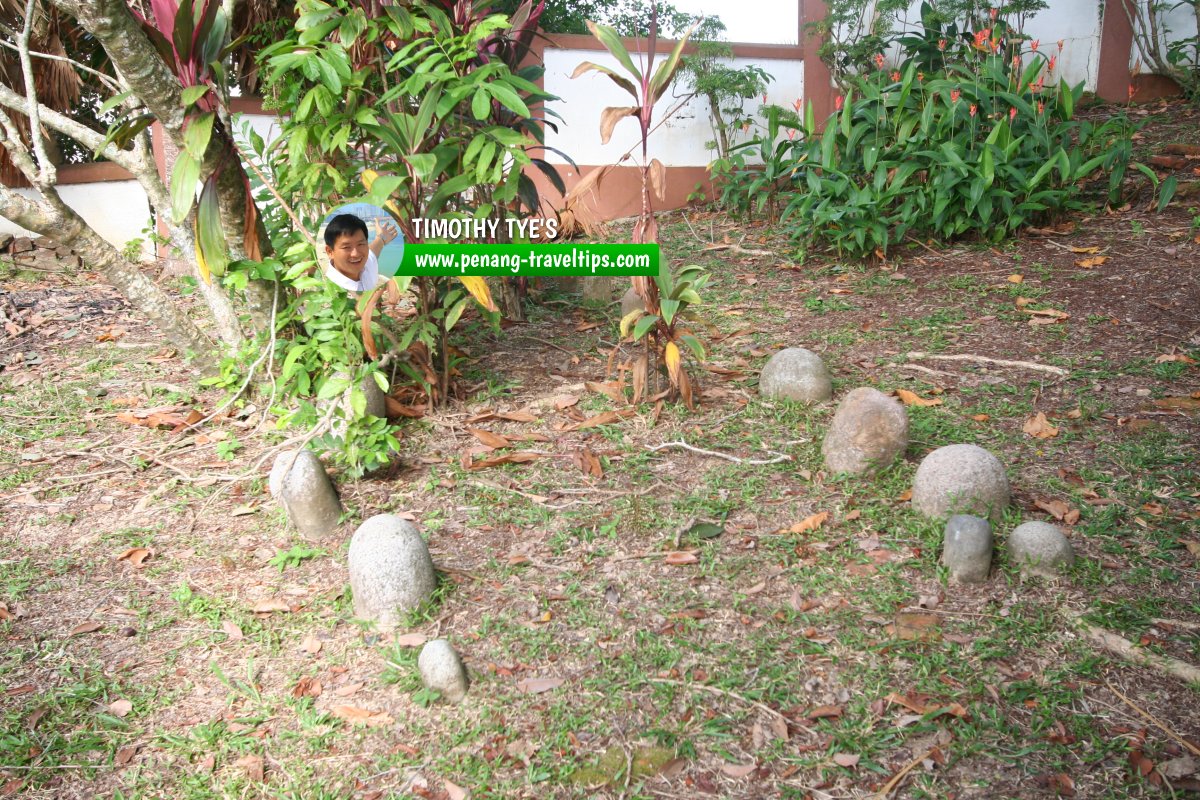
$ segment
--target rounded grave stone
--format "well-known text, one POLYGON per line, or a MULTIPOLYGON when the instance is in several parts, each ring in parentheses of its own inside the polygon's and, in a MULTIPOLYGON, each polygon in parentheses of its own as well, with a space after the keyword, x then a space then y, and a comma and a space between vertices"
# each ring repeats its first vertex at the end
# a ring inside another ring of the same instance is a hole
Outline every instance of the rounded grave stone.
POLYGON ((782 350, 774 354, 763 368, 759 378, 759 390, 763 397, 806 403, 820 403, 832 398, 832 382, 829 372, 820 356, 804 348, 793 347, 782 350))
POLYGON ((281 452, 275 459, 268 481, 271 492, 279 501, 302 536, 312 539, 321 539, 337 529, 342 507, 335 489, 317 455, 309 450, 281 452))
POLYGON ((348 562, 355 614, 359 618, 374 621, 380 629, 394 628, 401 620, 402 615, 415 609, 431 597, 437 583, 434 566, 427 547, 416 525, 395 515, 383 514, 372 517, 360 525, 351 539, 348 555, 348 562))
POLYGON ((907 413, 902 404, 878 390, 868 387, 860 387, 847 394, 839 404, 825 438, 822 449, 827 470, 835 473, 868 474, 887 467, 906 449, 908 442, 908 424, 907 413))
POLYGON ((1072 545, 1061 529, 1052 524, 1039 521, 1032 521, 1021 524, 1013 530, 1008 539, 1010 562, 1021 569, 1022 573, 1050 577, 1057 576, 1063 568, 1071 566, 1076 561, 1072 545))
POLYGON ((972 515, 953 515, 945 526, 942 562, 948 569, 951 578, 960 583, 981 583, 987 580, 990 570, 993 546, 993 535, 990 523, 985 519, 972 515))
POLYGON ((469 687, 469 679, 465 668, 459 655, 446 639, 435 639, 425 644, 418 657, 418 669, 424 686, 435 691, 450 702, 458 703, 463 700, 469 687))
POLYGON ((1010 501, 1009 484, 1003 465, 992 453, 978 446, 967 444, 956 444, 935 449, 924 458, 916 471, 912 488, 912 505, 920 513, 929 518, 940 519, 955 513, 973 514, 997 520, 1010 501))
POLYGON ((636 290, 631 287, 622 295, 621 302, 621 313, 622 319, 631 313, 636 310, 644 310, 645 306, 641 297, 636 290))

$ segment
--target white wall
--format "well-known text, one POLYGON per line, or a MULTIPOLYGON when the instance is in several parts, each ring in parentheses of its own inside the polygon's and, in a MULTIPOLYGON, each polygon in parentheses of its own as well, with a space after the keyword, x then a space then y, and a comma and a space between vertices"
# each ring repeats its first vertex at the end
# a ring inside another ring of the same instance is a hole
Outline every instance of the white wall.
MULTIPOLYGON (((133 238, 146 238, 142 231, 150 221, 150 207, 145 194, 140 185, 132 180, 62 185, 58 187, 63 200, 106 240, 120 249, 133 238)), ((0 232, 31 236, 37 236, 0 216, 0 232)), ((38 196, 35 189, 26 188, 14 190, 20 194, 35 200, 38 196)))
MULTIPOLYGON (((589 61, 620 71, 618 63, 609 53, 585 50, 547 48, 545 52, 545 89, 563 99, 550 106, 564 118, 558 122, 559 131, 547 130, 547 145, 558 148, 569 154, 580 165, 600 165, 614 163, 632 146, 636 157, 640 159, 640 129, 634 117, 618 122, 609 144, 601 145, 599 129, 601 113, 606 106, 626 107, 634 105, 634 99, 604 75, 593 70, 573 80, 569 77, 580 62, 589 61)), ((704 145, 715 137, 709 120, 707 100, 694 97, 649 137, 649 158, 657 158, 666 166, 706 166, 716 155, 704 145)), ((738 67, 757 64, 774 77, 767 90, 767 102, 787 106, 803 96, 803 63, 797 60, 735 58, 731 65, 738 67)), ((655 105, 653 125, 689 91, 682 80, 655 105)), ((746 109, 753 110, 762 104, 762 97, 747 100, 746 109)), ((551 152, 546 159, 558 164, 565 161, 551 152)))

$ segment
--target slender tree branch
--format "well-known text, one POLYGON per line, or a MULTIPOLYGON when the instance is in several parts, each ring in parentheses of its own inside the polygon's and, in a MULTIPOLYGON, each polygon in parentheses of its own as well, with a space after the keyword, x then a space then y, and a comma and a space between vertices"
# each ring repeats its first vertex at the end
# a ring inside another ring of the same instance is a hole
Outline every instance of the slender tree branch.
MULTIPOLYGON (((120 149, 112 142, 100 149, 105 140, 103 135, 60 113, 36 102, 36 115, 44 125, 65 135, 94 151, 99 149, 101 155, 136 175, 138 171, 144 169, 144 162, 134 154, 120 149)), ((0 105, 27 116, 33 119, 35 115, 31 110, 28 100, 0 83, 0 105)))
POLYGON ((40 117, 29 46, 32 29, 35 0, 27 0, 25 8, 25 21, 21 32, 17 38, 17 45, 28 105, 28 117, 30 121, 30 136, 34 152, 38 162, 38 171, 36 177, 26 176, 39 187, 53 185, 57 179, 56 170, 46 151, 41 129, 40 117))

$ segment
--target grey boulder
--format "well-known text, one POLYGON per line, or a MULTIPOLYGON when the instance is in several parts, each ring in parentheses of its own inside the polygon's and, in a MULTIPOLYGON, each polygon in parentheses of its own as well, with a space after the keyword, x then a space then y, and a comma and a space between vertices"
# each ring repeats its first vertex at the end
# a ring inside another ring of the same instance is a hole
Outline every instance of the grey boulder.
POLYGON ((463 700, 469 687, 469 678, 459 655, 446 639, 436 639, 425 644, 418 658, 418 670, 425 688, 437 691, 442 697, 453 703, 458 703, 463 700))
POLYGON ((974 515, 954 515, 948 521, 945 528, 942 562, 949 570, 951 579, 960 583, 984 583, 989 576, 993 547, 993 535, 990 522, 974 515))
POLYGON ((643 301, 639 294, 631 287, 621 296, 621 315, 623 319, 635 310, 644 310, 645 306, 643 301))
POLYGON ((1022 573, 1050 577, 1057 576, 1061 570, 1074 564, 1075 558, 1073 548, 1065 534, 1055 525, 1039 521, 1031 521, 1018 526, 1009 536, 1008 542, 1009 556, 1012 564, 1019 567, 1022 573))
POLYGON ((403 615, 416 609, 432 596, 437 582, 433 563, 428 548, 415 525, 395 515, 383 514, 372 517, 361 524, 352 536, 348 553, 348 563, 355 615, 359 618, 372 621, 381 630, 393 629, 400 622, 403 615))
POLYGON ((978 446, 967 444, 957 444, 938 448, 924 457, 916 472, 912 488, 912 505, 920 514, 933 519, 941 519, 955 513, 973 514, 997 520, 1010 501, 1009 483, 1003 465, 992 453, 978 446))
POLYGON ((762 397, 812 404, 824 402, 832 398, 832 382, 828 370, 818 354, 803 348, 787 348, 774 354, 760 372, 759 389, 762 397))
POLYGON ((908 422, 906 410, 898 401, 873 388, 861 386, 847 394, 838 406, 825 438, 822 448, 826 468, 834 473, 867 474, 886 468, 906 449, 908 442, 908 422))
POLYGON ((309 539, 322 539, 337 530, 342 507, 333 484, 316 454, 309 450, 281 452, 275 459, 268 481, 271 493, 283 506, 290 519, 302 536, 309 539))

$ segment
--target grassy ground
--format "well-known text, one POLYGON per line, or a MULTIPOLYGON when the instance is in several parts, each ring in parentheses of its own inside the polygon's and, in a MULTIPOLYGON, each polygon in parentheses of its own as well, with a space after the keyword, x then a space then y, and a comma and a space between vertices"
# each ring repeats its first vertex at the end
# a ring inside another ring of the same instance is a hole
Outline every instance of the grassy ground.
POLYGON ((213 410, 221 398, 194 390, 196 376, 95 287, 68 280, 5 280, 10 309, 30 301, 42 322, 2 344, 0 584, 0 796, 150 798, 610 797, 853 798, 884 791, 903 798, 1182 797, 1200 787, 1183 757, 1200 741, 1200 688, 1099 651, 1069 619, 1076 612, 1152 651, 1200 664, 1200 480, 1197 475, 1200 290, 1193 214, 1186 206, 1080 218, 1070 236, 1029 237, 1004 248, 914 249, 880 269, 819 260, 797 266, 782 230, 699 211, 663 219, 664 253, 712 268, 714 281, 698 332, 709 345, 700 411, 645 406, 619 423, 566 431, 574 422, 620 406, 584 384, 607 380, 617 311, 582 307, 573 295, 543 295, 526 326, 468 338, 470 400, 404 426, 404 460, 385 474, 340 485, 348 517, 340 535, 314 544, 294 536, 252 465, 273 440, 251 407, 183 436, 122 422, 123 412, 213 410), (835 405, 807 408, 759 398, 755 377, 768 356, 782 346, 805 346, 824 355, 839 395, 858 385, 907 390, 936 405, 910 405, 911 443, 902 462, 873 479, 825 475, 819 448, 835 405), (938 561, 942 528, 911 511, 906 497, 917 462, 934 447, 962 442, 984 445, 1007 464, 1015 502, 1001 526, 993 579, 979 587, 950 586, 938 561), (348 536, 359 521, 379 512, 410 513, 427 535, 442 581, 435 600, 396 635, 378 635, 353 619, 344 564, 348 536), (1080 562, 1063 581, 1021 581, 1007 563, 1002 542, 1018 521, 1064 516, 1080 562), (474 683, 464 706, 446 706, 418 684, 415 641, 447 636, 464 656, 474 683), (531 463, 467 472, 459 457, 476 443, 466 426, 534 440, 514 447, 545 454, 531 463), (1069 376, 912 355, 969 354, 1063 366, 1069 376), (788 454, 789 462, 753 466, 657 445, 679 441, 746 460, 788 454), (1034 439, 1022 427, 1041 411, 1058 434, 1034 439), (1057 324, 1030 325, 1029 308, 1069 313, 1057 324), (1073 248, 1098 247, 1105 263, 1083 269, 1073 248), (519 423, 480 415, 525 409, 538 421, 519 423), (575 465, 584 450, 598 456, 602 476, 575 465), (729 242, 774 255, 747 256, 711 246, 729 242))

